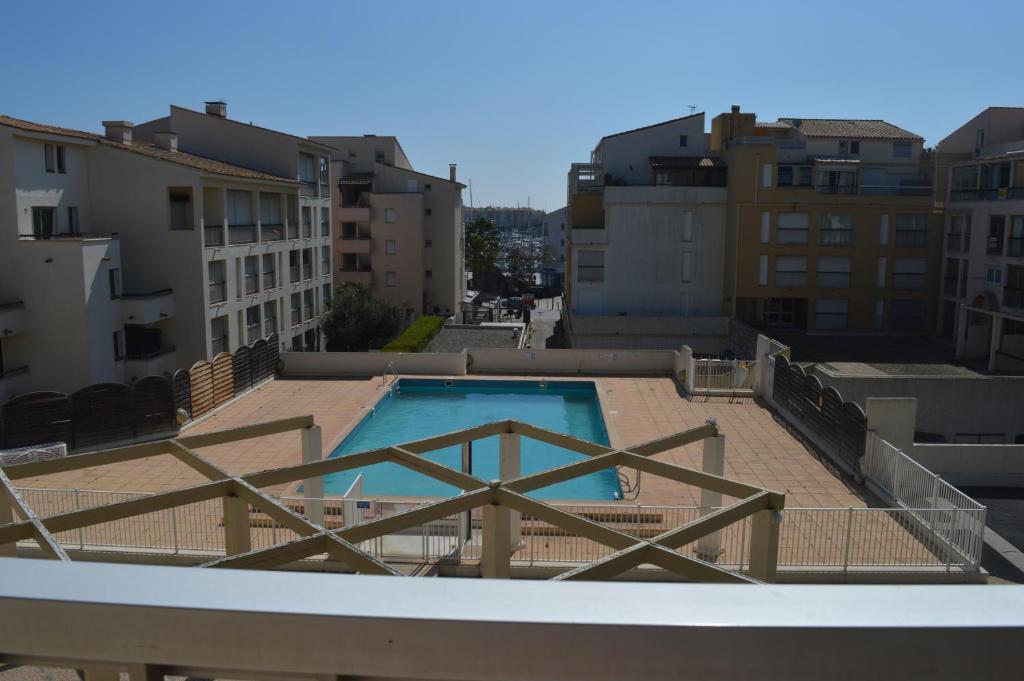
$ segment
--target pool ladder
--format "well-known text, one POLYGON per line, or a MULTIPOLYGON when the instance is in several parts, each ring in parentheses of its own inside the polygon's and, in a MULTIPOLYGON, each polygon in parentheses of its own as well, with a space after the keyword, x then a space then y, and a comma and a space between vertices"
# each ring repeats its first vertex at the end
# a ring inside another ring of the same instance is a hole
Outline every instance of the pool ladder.
POLYGON ((400 378, 393 362, 389 362, 386 367, 386 371, 382 375, 382 379, 381 388, 395 385, 400 378), (388 384, 388 378, 391 377, 392 379, 390 384, 388 384))

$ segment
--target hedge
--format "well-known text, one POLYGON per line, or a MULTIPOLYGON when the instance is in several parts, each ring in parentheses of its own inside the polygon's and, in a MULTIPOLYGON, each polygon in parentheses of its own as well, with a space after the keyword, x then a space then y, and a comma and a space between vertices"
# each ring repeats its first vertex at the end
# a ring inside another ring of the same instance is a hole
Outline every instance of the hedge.
POLYGON ((432 339, 442 328, 445 318, 438 316, 423 316, 411 324, 405 331, 382 348, 383 352, 420 352, 424 350, 432 339))

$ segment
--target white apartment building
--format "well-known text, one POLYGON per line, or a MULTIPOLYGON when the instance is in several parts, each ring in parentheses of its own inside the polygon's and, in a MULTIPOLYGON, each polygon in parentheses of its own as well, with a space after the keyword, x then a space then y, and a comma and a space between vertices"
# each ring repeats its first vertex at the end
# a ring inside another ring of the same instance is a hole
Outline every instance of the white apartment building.
POLYGON ((590 163, 573 165, 569 175, 567 217, 568 227, 566 281, 569 315, 576 317, 607 317, 610 325, 625 324, 621 317, 677 317, 721 315, 722 309, 724 240, 726 207, 726 170, 720 159, 708 157, 703 112, 602 138, 592 152, 590 163))
POLYGON ((937 147, 942 170, 947 173, 948 192, 945 198, 946 217, 941 300, 939 312, 941 334, 956 340, 958 358, 987 360, 989 370, 1024 370, 1024 158, 1024 108, 990 107, 967 122, 940 142, 937 147))
POLYGON ((450 163, 448 179, 416 171, 395 136, 364 135, 360 136, 317 136, 309 138, 332 150, 334 181, 334 281, 360 283, 370 286, 373 295, 399 308, 407 323, 421 315, 450 316, 458 310, 465 290, 464 248, 462 190, 466 187, 456 180, 456 165, 450 163))
MULTIPOLYGON (((283 175, 233 164, 184 149, 179 135, 165 123, 142 131, 125 121, 106 121, 104 135, 0 117, 0 326, 0 400, 32 390, 72 391, 94 382, 136 380, 147 375, 168 373, 277 332, 285 347, 318 348, 317 319, 331 290, 330 239, 313 224, 314 208, 329 210, 329 200, 302 200, 309 191, 297 169, 283 175)), ((329 155, 317 146, 293 137, 294 168, 300 166, 299 154, 318 149, 327 168, 329 155)), ((268 136, 291 137, 265 130, 268 136)))
POLYGON ((564 287, 564 281, 566 244, 568 236, 566 231, 567 215, 567 207, 562 207, 545 215, 542 221, 541 231, 542 243, 542 258, 541 267, 542 285, 558 288, 564 287))

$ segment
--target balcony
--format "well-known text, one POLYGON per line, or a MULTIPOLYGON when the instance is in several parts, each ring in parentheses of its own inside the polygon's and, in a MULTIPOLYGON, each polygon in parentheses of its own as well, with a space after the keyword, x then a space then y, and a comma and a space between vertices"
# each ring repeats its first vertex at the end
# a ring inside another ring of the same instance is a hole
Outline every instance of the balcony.
POLYGON ((340 241, 340 250, 342 253, 361 254, 368 254, 371 252, 372 242, 368 234, 364 236, 346 238, 344 236, 340 241))
POLYGON ((297 308, 291 308, 291 326, 294 327, 300 325, 302 322, 301 310, 297 308))
POLYGON ((63 232, 61 233, 42 233, 26 234, 20 235, 19 239, 34 241, 63 241, 68 242, 118 238, 118 233, 114 232, 63 232))
POLYGON ((225 243, 224 228, 223 224, 205 224, 203 229, 204 237, 204 245, 207 247, 213 247, 224 246, 225 243))
POLYGON ((315 198, 318 196, 317 191, 317 185, 315 181, 300 180, 300 196, 305 197, 315 198))
POLYGON ((146 293, 122 293, 121 304, 123 323, 141 325, 154 323, 173 317, 175 308, 172 288, 146 293))
POLYGON ((173 345, 156 351, 145 353, 126 353, 124 361, 125 380, 132 381, 151 375, 170 375, 179 368, 177 363, 176 350, 173 345))
POLYGON ((276 271, 270 270, 262 274, 262 282, 263 290, 271 290, 277 288, 276 271))
POLYGON ((0 402, 5 401, 15 396, 30 392, 32 387, 31 375, 28 366, 22 366, 20 367, 10 368, 6 370, 0 369, 0 402))
POLYGON ((209 304, 215 304, 226 302, 226 281, 210 281, 208 290, 209 304))
POLYGON ((297 219, 293 219, 288 221, 287 228, 287 239, 299 239, 299 224, 297 219))
POLYGON ((369 269, 361 270, 343 268, 336 273, 334 279, 336 283, 358 283, 368 285, 372 285, 372 273, 369 269))
POLYGON ((246 225, 241 224, 237 225, 228 225, 229 245, 237 245, 248 244, 257 242, 257 226, 254 224, 248 224, 246 225))
POLYGON ((933 190, 932 185, 861 185, 860 190, 860 194, 864 195, 883 196, 930 196, 933 190))
POLYGON ((307 262, 303 264, 302 269, 303 280, 307 280, 313 278, 313 272, 312 263, 307 262))
POLYGON ((858 193, 858 188, 854 185, 845 185, 828 184, 824 185, 817 185, 816 190, 818 194, 833 194, 852 195, 858 193))
POLYGON ((583 193, 591 193, 600 192, 604 186, 603 172, 603 168, 600 164, 586 163, 580 164, 572 164, 571 168, 569 181, 570 185, 570 193, 574 194, 583 193))
POLYGON ((335 208, 335 212, 341 222, 370 222, 370 210, 369 206, 344 206, 335 208))
POLYGON ((826 246, 849 246, 853 245, 853 229, 821 229, 819 233, 819 244, 826 246))
POLYGON ((284 240, 285 236, 285 226, 282 224, 261 224, 260 229, 261 241, 266 242, 284 240))
POLYGON ((244 275, 244 295, 252 295, 258 293, 259 287, 258 289, 259 276, 254 272, 252 273, 248 273, 244 275))
POLYGON ((3 337, 23 333, 25 329, 25 320, 24 303, 21 301, 11 301, 13 302, 0 303, 0 337, 3 337))
POLYGON ((818 272, 816 276, 817 287, 825 289, 841 289, 850 287, 851 275, 849 272, 818 272))

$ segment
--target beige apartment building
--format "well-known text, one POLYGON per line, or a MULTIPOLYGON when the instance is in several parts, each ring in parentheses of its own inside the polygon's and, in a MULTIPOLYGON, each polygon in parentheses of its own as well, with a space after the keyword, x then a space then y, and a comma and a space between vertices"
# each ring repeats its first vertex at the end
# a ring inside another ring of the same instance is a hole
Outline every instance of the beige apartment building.
POLYGON ((758 122, 754 113, 741 112, 737 106, 713 119, 709 150, 727 162, 729 174, 724 261, 724 309, 730 316, 760 327, 788 327, 814 333, 920 333, 933 331, 940 267, 941 213, 933 206, 932 163, 923 150, 922 137, 881 120, 783 118, 773 122, 758 122))
MULTIPOLYGON (((317 318, 331 289, 329 221, 329 153, 306 140, 256 128, 263 137, 279 144, 277 155, 294 157, 291 168, 250 159, 246 167, 221 160, 230 154, 216 147, 199 154, 203 130, 226 123, 219 135, 229 141, 235 128, 250 128, 223 119, 223 104, 214 102, 211 113, 197 113, 136 127, 125 121, 106 121, 104 135, 0 117, 0 332, 0 399, 39 389, 70 391, 94 382, 136 380, 146 375, 165 374, 277 332, 284 347, 318 348, 317 318), (300 153, 311 157, 314 170, 323 158, 323 200, 319 183, 303 184, 300 153), (327 211, 315 230, 315 208, 327 211)), ((240 134, 234 145, 249 146, 248 133, 240 134)))
POLYGON ((424 314, 449 316, 458 311, 465 287, 462 190, 465 186, 457 181, 454 163, 447 179, 415 171, 395 136, 360 136, 317 136, 309 138, 331 149, 334 177, 334 281, 362 283, 370 286, 374 296, 400 308, 407 323, 424 314))

